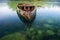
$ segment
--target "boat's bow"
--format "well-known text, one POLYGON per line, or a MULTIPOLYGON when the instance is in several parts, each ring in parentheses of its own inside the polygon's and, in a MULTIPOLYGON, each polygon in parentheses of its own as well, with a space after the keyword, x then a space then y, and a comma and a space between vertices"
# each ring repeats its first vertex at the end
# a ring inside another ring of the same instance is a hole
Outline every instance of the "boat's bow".
POLYGON ((21 18, 21 16, 27 21, 31 21, 36 14, 36 10, 34 5, 30 4, 18 4, 17 7, 17 11, 18 13, 16 14, 20 15, 21 18))

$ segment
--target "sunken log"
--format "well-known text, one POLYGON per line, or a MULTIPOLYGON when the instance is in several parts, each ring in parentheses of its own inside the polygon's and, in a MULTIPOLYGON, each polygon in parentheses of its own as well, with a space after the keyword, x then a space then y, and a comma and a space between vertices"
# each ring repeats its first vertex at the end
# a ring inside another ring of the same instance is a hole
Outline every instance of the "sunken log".
POLYGON ((23 19, 24 20, 28 22, 31 22, 34 18, 36 14, 36 7, 34 5, 30 4, 18 4, 17 7, 17 13, 20 18, 22 17, 23 19))

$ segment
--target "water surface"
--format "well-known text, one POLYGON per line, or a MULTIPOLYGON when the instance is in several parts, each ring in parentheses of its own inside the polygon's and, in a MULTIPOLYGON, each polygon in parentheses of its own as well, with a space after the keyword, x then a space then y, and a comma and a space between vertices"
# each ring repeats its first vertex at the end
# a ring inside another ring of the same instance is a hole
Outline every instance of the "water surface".
MULTIPOLYGON (((48 5, 47 5, 43 7, 37 7, 36 16, 34 22, 33 22, 31 27, 37 27, 41 30, 56 30, 54 29, 60 30, 60 3, 58 2, 50 2, 50 3, 48 2, 47 1, 48 5), (50 4, 51 3, 52 3, 53 4, 50 4)), ((15 8, 11 8, 15 6, 12 5, 12 6, 7 2, 1 2, 0 5, 0 37, 7 34, 17 32, 15 31, 19 31, 24 30, 25 26, 25 24, 20 20, 18 16, 15 8)), ((15 5, 16 5, 16 4, 15 3, 15 5)))

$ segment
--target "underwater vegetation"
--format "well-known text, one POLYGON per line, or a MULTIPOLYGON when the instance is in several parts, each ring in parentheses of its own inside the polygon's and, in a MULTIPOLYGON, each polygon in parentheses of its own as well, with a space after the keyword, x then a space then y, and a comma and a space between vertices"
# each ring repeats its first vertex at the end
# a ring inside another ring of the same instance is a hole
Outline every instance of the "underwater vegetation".
POLYGON ((26 31, 16 32, 12 34, 5 35, 4 37, 0 38, 0 40, 60 40, 60 30, 57 30, 57 32, 55 32, 52 30, 40 30, 39 28, 35 27, 36 28, 32 28, 28 29, 28 27, 26 31))

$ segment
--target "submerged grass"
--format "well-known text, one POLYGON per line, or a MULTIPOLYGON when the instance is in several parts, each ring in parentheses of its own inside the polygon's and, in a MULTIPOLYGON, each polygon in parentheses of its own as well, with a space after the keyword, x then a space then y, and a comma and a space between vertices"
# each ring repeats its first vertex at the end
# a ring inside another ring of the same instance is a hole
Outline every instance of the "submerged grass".
MULTIPOLYGON (((51 30, 46 30, 46 31, 40 30, 35 28, 30 28, 30 29, 23 32, 17 32, 12 34, 7 35, 1 38, 0 40, 59 40, 60 38, 59 37, 60 37, 60 35, 58 35, 57 34, 55 35, 54 31, 51 30), (56 35, 57 35, 57 36, 56 35), (56 37, 56 38, 55 38, 56 37)), ((58 31, 58 34, 59 34, 60 32, 59 32, 60 30, 58 31)))

